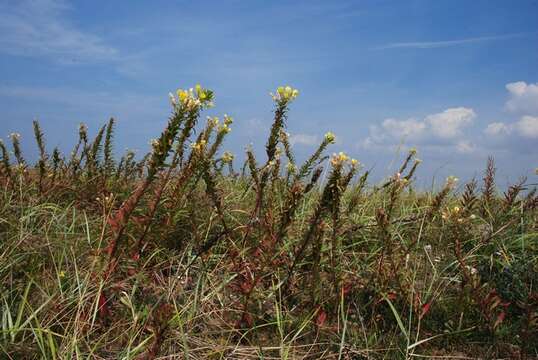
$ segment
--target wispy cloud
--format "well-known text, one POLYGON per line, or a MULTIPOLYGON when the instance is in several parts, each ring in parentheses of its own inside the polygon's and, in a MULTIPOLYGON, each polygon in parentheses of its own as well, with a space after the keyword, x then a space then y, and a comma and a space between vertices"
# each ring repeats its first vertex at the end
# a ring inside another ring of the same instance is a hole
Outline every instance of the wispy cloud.
POLYGON ((34 57, 46 57, 60 63, 83 63, 115 60, 118 55, 118 50, 104 42, 99 36, 80 30, 66 19, 65 14, 70 8, 68 4, 61 0, 24 0, 0 4, 0 52, 12 55, 34 57))
POLYGON ((485 42, 508 39, 520 37, 527 35, 529 35, 525 33, 519 33, 515 34, 510 34, 494 36, 475 37, 469 38, 452 40, 430 41, 403 42, 391 43, 380 46, 373 48, 377 50, 396 49, 400 48, 423 49, 430 49, 435 48, 450 47, 469 44, 485 42))

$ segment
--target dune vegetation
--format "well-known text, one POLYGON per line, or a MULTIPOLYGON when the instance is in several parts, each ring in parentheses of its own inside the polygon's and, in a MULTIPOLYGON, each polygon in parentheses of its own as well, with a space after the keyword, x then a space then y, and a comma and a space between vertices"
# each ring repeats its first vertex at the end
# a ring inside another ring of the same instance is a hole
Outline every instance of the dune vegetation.
POLYGON ((17 133, 0 145, 0 358, 12 359, 393 359, 433 357, 456 358, 531 358, 538 355, 538 196, 535 184, 524 179, 501 191, 496 187, 494 159, 485 164, 484 177, 460 185, 454 176, 436 191, 423 191, 414 187, 416 169, 421 165, 415 149, 410 150, 398 172, 373 185, 363 164, 342 153, 328 155, 336 135, 327 132, 317 150, 303 163, 297 163, 285 129, 290 109, 299 92, 291 87, 279 87, 273 95, 274 119, 262 157, 247 149, 245 162, 239 165, 222 146, 234 120, 228 116, 201 121, 203 109, 212 106, 214 92, 198 86, 171 94, 172 111, 167 125, 143 159, 129 151, 120 158, 113 153, 114 118, 109 121, 90 140, 86 126, 80 126, 75 148, 68 154, 48 148, 38 121, 33 124, 40 157, 34 164, 27 161, 17 133))

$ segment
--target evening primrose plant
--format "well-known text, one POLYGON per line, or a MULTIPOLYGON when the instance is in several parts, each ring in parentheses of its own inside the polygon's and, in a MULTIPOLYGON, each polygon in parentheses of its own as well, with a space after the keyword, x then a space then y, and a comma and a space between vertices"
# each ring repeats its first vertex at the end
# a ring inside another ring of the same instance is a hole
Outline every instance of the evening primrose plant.
POLYGON ((438 189, 423 191, 414 187, 421 161, 412 147, 384 181, 372 184, 368 168, 346 153, 329 151, 338 138, 329 131, 307 157, 296 156, 286 128, 300 91, 283 85, 271 93, 273 120, 262 154, 247 146, 243 170, 235 173, 233 165, 241 157, 225 149, 225 140, 236 123, 230 115, 202 117, 215 102, 213 91, 197 85, 170 93, 170 114, 166 126, 145 153, 128 149, 116 157, 113 144, 116 120, 111 119, 94 133, 81 123, 71 152, 65 155, 57 148, 49 149, 39 122, 34 122, 34 135, 38 150, 35 164, 25 159, 18 133, 0 144, 0 358, 94 358, 157 359, 266 358, 323 359, 446 357, 523 358, 538 354, 538 247, 538 192, 534 179, 517 181, 501 193, 496 186, 496 166, 491 158, 482 177, 457 187, 458 179, 450 176, 438 189))

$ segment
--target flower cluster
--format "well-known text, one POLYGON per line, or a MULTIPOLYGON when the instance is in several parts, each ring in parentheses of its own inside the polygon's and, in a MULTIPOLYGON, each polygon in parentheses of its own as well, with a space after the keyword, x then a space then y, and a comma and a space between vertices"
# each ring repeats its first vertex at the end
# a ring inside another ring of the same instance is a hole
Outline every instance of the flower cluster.
POLYGON ((191 144, 191 149, 192 147, 193 151, 201 151, 205 148, 206 144, 206 140, 203 140, 203 139, 198 142, 191 144))
POLYGON ((101 201, 105 204, 111 203, 113 201, 114 195, 113 193, 108 194, 110 195, 105 195, 103 198, 97 197, 94 199, 98 202, 102 202, 101 201))
POLYGON ((149 141, 150 146, 154 149, 157 149, 159 146, 159 139, 154 138, 149 141))
POLYGON ((233 118, 229 116, 226 114, 224 114, 224 124, 227 125, 231 125, 233 122, 233 118))
POLYGON ((210 124, 211 122, 213 126, 218 126, 219 124, 219 118, 215 116, 216 117, 209 117, 208 115, 207 119, 210 124))
POLYGON ((213 106, 212 99, 213 101, 213 92, 210 90, 202 88, 198 83, 195 88, 191 88, 187 90, 179 89, 177 91, 177 98, 171 93, 169 93, 170 101, 173 107, 180 106, 185 108, 188 110, 197 110, 205 107, 209 107, 213 106))
POLYGON ((337 154, 335 153, 333 153, 331 159, 331 163, 333 166, 337 166, 342 164, 350 158, 345 154, 346 153, 341 152, 337 154))
POLYGON ((220 125, 220 121, 218 117, 208 117, 208 122, 212 123, 213 127, 218 127, 218 132, 226 134, 230 132, 231 130, 232 129, 228 126, 233 123, 233 118, 225 114, 224 117, 222 125, 220 125))
POLYGON ((472 214, 466 218, 466 217, 463 210, 459 206, 455 206, 451 208, 447 208, 446 210, 442 212, 442 216, 443 220, 447 220, 451 219, 455 220, 459 223, 463 223, 466 219, 473 220, 476 218, 476 215, 472 214))
POLYGON ((293 100, 299 95, 299 91, 289 86, 281 86, 277 88, 276 94, 270 93, 270 94, 274 101, 279 102, 287 103, 292 101, 293 100))
POLYGON ((290 162, 289 161, 286 165, 287 170, 292 174, 294 174, 296 173, 298 169, 296 165, 290 162))
POLYGON ((354 167, 358 166, 359 162, 358 160, 350 158, 350 157, 343 152, 339 152, 338 154, 334 153, 333 154, 331 160, 331 164, 334 166, 332 167, 341 166, 348 161, 349 161, 352 166, 354 167))
POLYGON ((451 189, 454 188, 459 180, 457 177, 453 176, 449 176, 446 180, 446 186, 451 189))
POLYGON ((459 206, 454 206, 453 208, 449 208, 444 211, 443 212, 442 217, 445 221, 446 220, 451 217, 455 217, 457 218, 460 213, 461 209, 459 206))
POLYGON ((335 143, 336 137, 332 132, 328 132, 324 135, 325 141, 326 141, 333 144, 335 143))
POLYGON ((222 132, 226 134, 230 132, 231 130, 231 128, 225 123, 223 123, 222 126, 219 127, 219 132, 222 132))
POLYGON ((234 156, 231 152, 227 151, 225 151, 222 156, 222 161, 225 163, 230 163, 234 160, 234 156))

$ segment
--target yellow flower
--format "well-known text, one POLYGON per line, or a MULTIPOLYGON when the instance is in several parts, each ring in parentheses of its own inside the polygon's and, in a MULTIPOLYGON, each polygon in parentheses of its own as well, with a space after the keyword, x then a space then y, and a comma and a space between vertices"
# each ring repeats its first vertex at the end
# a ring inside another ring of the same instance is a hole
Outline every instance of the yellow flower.
POLYGON ((195 151, 200 151, 205 147, 206 143, 206 141, 204 140, 200 140, 200 142, 196 142, 192 144, 191 143, 191 148, 195 151))
POLYGON ((233 161, 234 157, 234 156, 231 152, 227 151, 226 151, 223 153, 222 160, 224 163, 231 163, 233 161))
POLYGON ((346 161, 350 159, 349 158, 344 152, 340 152, 337 154, 333 154, 331 161, 332 165, 334 166, 338 166, 342 164, 346 161))
POLYGON ((295 173, 297 170, 297 166, 290 162, 288 162, 286 166, 287 170, 291 173, 295 173))
POLYGON ((331 132, 327 132, 324 137, 325 137, 325 140, 330 143, 334 143, 335 141, 335 135, 331 132))
POLYGON ((219 118, 215 116, 216 117, 210 118, 212 117, 208 117, 208 121, 211 122, 212 122, 213 126, 218 126, 219 124, 219 118))
POLYGON ((293 87, 288 86, 282 87, 284 86, 279 86, 277 89, 276 94, 270 93, 274 101, 281 102, 289 102, 293 100, 299 95, 299 91, 296 89, 291 88, 293 87))
POLYGON ((177 92, 178 97, 181 103, 185 103, 185 102, 188 98, 189 97, 189 93, 187 91, 180 89, 177 92))
MULTIPOLYGON (((203 107, 212 107, 212 91, 202 88, 198 83, 195 88, 191 88, 187 90, 179 89, 177 91, 177 96, 179 100, 180 105, 183 106, 189 110, 196 110, 203 107)), ((175 97, 172 102, 175 106, 175 97)))
POLYGON ((60 271, 58 275, 59 275, 60 278, 64 278, 65 276, 65 271, 61 270, 63 271, 60 271))
POLYGON ((226 114, 224 114, 224 123, 225 125, 229 125, 233 123, 233 118, 229 116, 226 114))
POLYGON ((351 163, 353 166, 357 166, 359 163, 360 162, 356 159, 351 159, 351 163))

